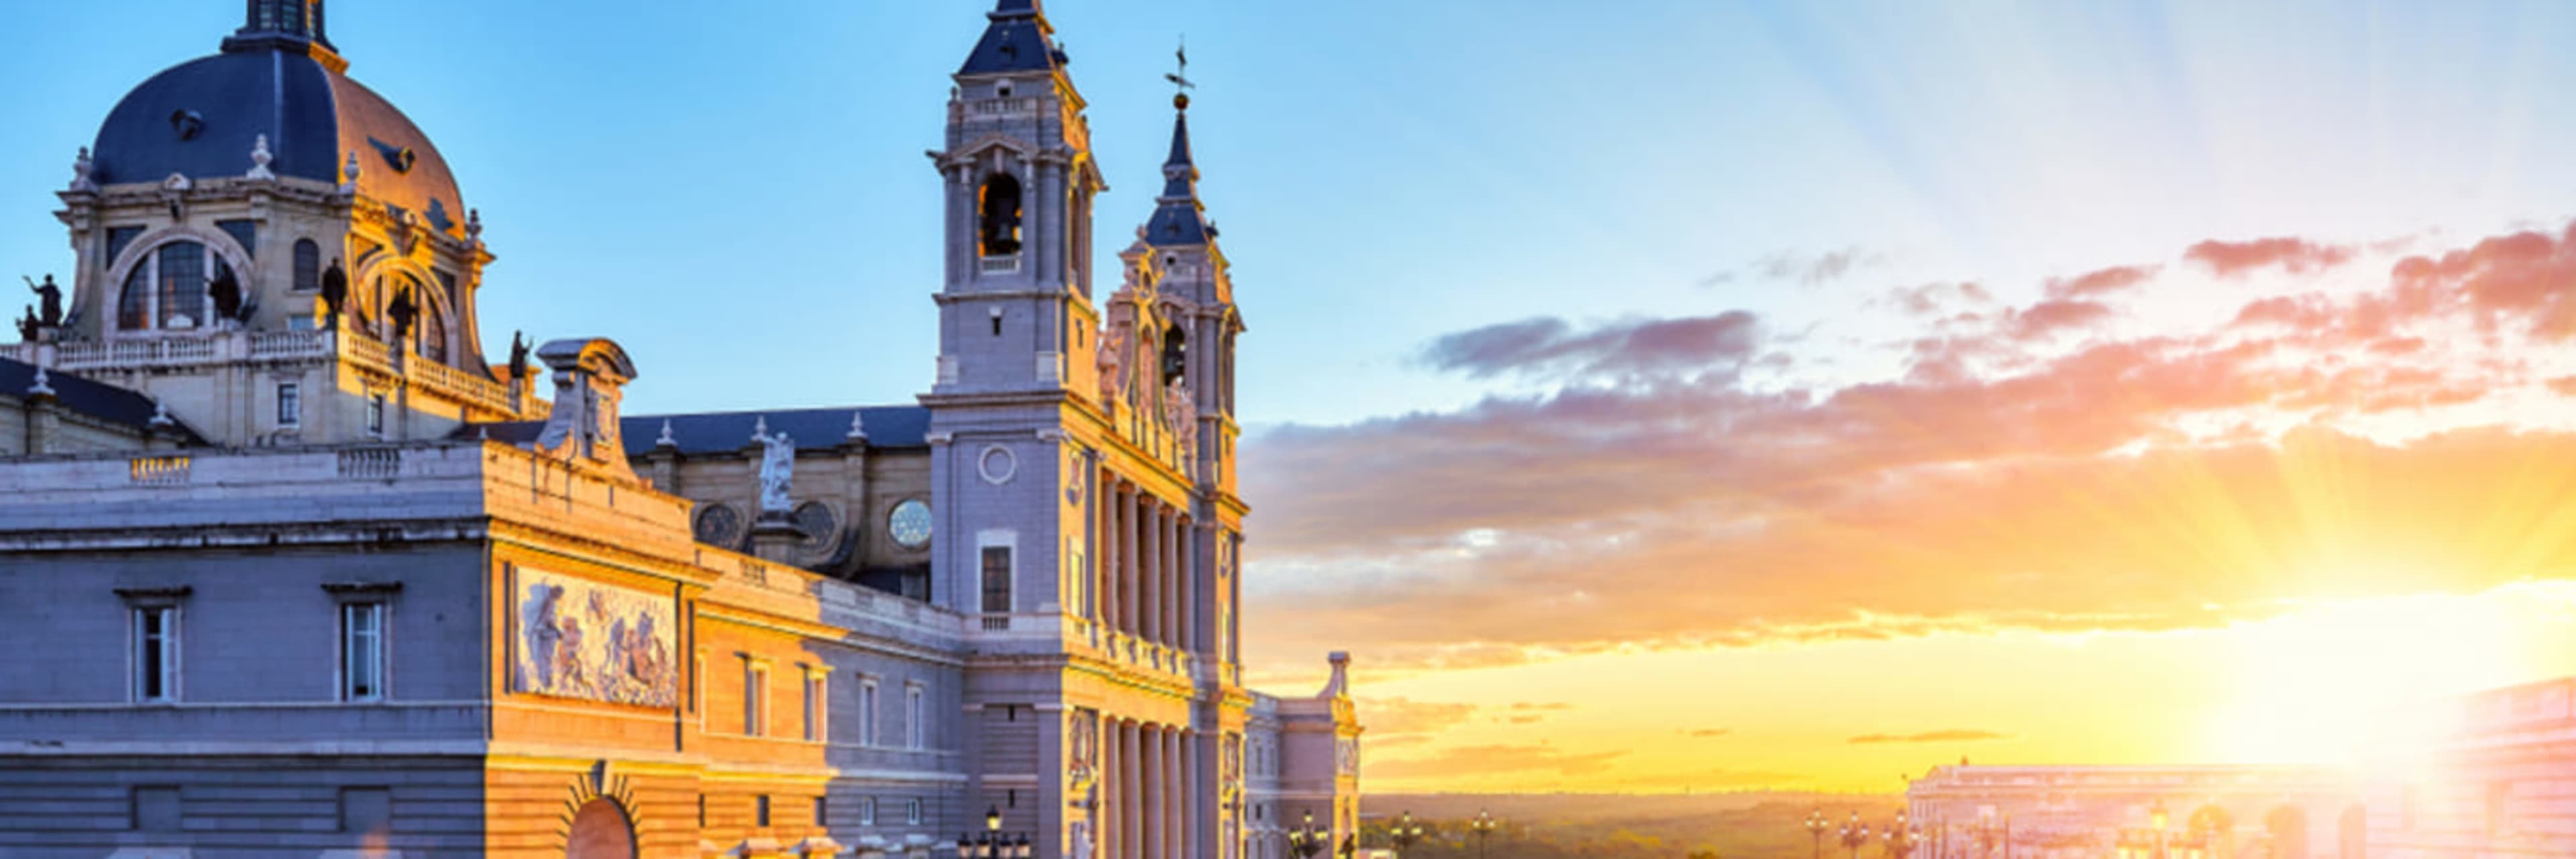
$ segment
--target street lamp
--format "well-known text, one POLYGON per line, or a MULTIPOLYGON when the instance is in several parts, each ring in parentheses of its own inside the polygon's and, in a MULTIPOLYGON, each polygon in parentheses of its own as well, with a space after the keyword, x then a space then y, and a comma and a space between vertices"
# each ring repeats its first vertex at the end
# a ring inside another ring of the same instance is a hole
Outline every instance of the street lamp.
POLYGON ((1885 831, 1886 849, 1889 859, 1907 859, 1917 846, 1918 834, 1908 823, 1906 813, 1901 811, 1897 814, 1895 823, 1885 831))
POLYGON ((2167 836, 2168 814, 2160 796, 2159 797, 2154 800, 2150 810, 2151 823, 2154 830, 2154 859, 2167 859, 2167 836))
POLYGON ((1869 827, 1860 821, 1857 810, 1851 816, 1849 821, 1842 826, 1839 837, 1840 842, 1849 851, 1851 859, 1857 859, 1858 848, 1869 840, 1869 827))
POLYGON ((1014 838, 1001 832, 1002 816, 997 806, 991 808, 985 817, 986 831, 979 836, 971 833, 962 834, 957 845, 958 859, 1030 859, 1033 848, 1027 833, 1020 833, 1014 838))
POLYGON ((1325 848, 1330 840, 1330 833, 1317 830, 1312 812, 1308 810, 1303 817, 1303 826, 1290 832, 1290 846, 1295 855, 1303 859, 1310 859, 1325 848))
POLYGON ((1804 826, 1811 835, 1811 843, 1815 859, 1821 859, 1821 837, 1832 826, 1821 812, 1821 808, 1815 808, 1804 822, 1804 826))
POLYGON ((1397 850, 1398 856, 1409 850, 1423 836, 1423 830, 1413 819, 1408 810, 1403 812, 1400 819, 1390 832, 1390 838, 1397 850))
POLYGON ((1484 859, 1486 852, 1486 844, 1492 833, 1500 827, 1501 821, 1494 818, 1487 812, 1480 810, 1476 819, 1471 822, 1471 831, 1476 835, 1478 842, 1478 853, 1479 859, 1484 859))

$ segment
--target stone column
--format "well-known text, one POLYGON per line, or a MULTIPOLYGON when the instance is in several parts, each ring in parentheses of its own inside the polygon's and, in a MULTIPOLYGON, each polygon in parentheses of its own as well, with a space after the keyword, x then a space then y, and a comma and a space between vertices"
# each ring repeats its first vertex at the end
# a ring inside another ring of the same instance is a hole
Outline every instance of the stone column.
POLYGON ((1150 642, 1160 643, 1163 635, 1160 607, 1164 597, 1161 580, 1164 561, 1157 549, 1162 506, 1157 498, 1148 495, 1141 497, 1142 507, 1140 518, 1140 556, 1145 568, 1141 577, 1140 620, 1140 634, 1150 642))
POLYGON ((1143 859, 1169 859, 1164 836, 1166 818, 1163 806, 1168 793, 1160 776, 1164 766, 1164 751, 1158 727, 1148 726, 1141 730, 1143 777, 1141 781, 1143 792, 1143 849, 1139 852, 1143 859))
POLYGON ((1138 726, 1131 722, 1122 724, 1120 733, 1125 752, 1122 756, 1122 773, 1120 831, 1120 851, 1117 855, 1125 857, 1139 856, 1143 849, 1142 784, 1141 747, 1138 726))
POLYGON ((1182 735, 1181 778, 1184 814, 1183 836, 1192 856, 1213 856, 1207 836, 1206 812, 1210 805, 1203 795, 1205 787, 1201 779, 1202 749, 1201 735, 1194 731, 1185 731, 1182 735))
POLYGON ((1094 795, 1095 805, 1090 811, 1099 856, 1120 856, 1117 840, 1122 830, 1118 824, 1119 792, 1123 787, 1124 756, 1119 727, 1115 721, 1103 718, 1100 731, 1100 763, 1094 795))
POLYGON ((1158 522, 1158 548, 1162 562, 1162 581, 1166 596, 1162 603, 1163 643, 1176 649, 1180 647, 1178 594, 1180 575, 1176 537, 1178 518, 1176 510, 1166 508, 1165 514, 1158 522))
POLYGON ((1182 617, 1183 643, 1186 650, 1194 654, 1204 651, 1204 636, 1201 629, 1202 608, 1201 603, 1202 584, 1199 577, 1201 572, 1197 548, 1197 531, 1193 521, 1185 517, 1179 525, 1179 550, 1182 587, 1181 613, 1182 617))
POLYGON ((1162 784, 1170 789, 1162 804, 1162 836, 1172 839, 1172 844, 1190 844, 1184 833, 1189 833, 1185 822, 1190 814, 1190 797, 1182 794, 1180 778, 1180 730, 1165 730, 1162 734, 1162 784))

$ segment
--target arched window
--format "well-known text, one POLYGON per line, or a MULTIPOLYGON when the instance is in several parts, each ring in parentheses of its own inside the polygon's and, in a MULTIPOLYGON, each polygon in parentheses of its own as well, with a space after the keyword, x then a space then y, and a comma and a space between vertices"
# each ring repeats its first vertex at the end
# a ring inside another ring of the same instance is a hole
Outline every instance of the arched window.
POLYGON ((320 249, 317 243, 310 239, 300 239, 295 243, 293 253, 293 289, 300 291, 315 291, 320 288, 321 266, 320 249))
POLYGON ((121 330, 190 329, 208 324, 207 284, 230 270, 219 256, 211 253, 204 245, 191 241, 174 241, 158 247, 137 262, 122 286, 118 304, 118 326, 121 330))
POLYGON ((1187 337, 1185 331, 1179 323, 1175 323, 1170 328, 1161 348, 1162 383, 1167 386, 1185 378, 1187 366, 1187 337))
POLYGON ((980 191, 979 206, 980 239, 979 251, 982 256, 1009 256, 1018 253, 1021 242, 1022 208, 1022 189, 1017 179, 1007 173, 996 173, 985 181, 980 191))
POLYGON ((447 326, 443 316, 436 305, 423 301, 419 311, 418 329, 415 340, 415 354, 432 362, 443 364, 447 362, 447 326))

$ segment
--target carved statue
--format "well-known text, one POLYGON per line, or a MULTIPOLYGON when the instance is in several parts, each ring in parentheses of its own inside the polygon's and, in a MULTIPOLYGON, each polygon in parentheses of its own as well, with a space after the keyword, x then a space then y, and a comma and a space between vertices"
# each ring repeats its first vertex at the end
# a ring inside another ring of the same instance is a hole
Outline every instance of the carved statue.
POLYGON ((348 295, 349 285, 347 274, 340 260, 335 257, 321 279, 321 296, 325 304, 329 329, 336 331, 348 295))
POLYGON ((40 324, 33 305, 28 305, 23 316, 17 322, 21 342, 32 343, 37 342, 39 334, 40 324))
POLYGON ((765 446, 759 474, 761 487, 761 507, 763 515, 774 514, 783 516, 790 511, 789 491, 791 487, 796 449, 792 438, 783 433, 773 436, 768 433, 764 417, 759 420, 752 440, 765 446))
POLYGON ((1104 408, 1114 410, 1121 397, 1125 381, 1123 377, 1124 355, 1128 347, 1128 336, 1122 328, 1115 336, 1104 341, 1098 353, 1097 364, 1101 402, 1104 408))
POLYGON ((277 178, 271 166, 274 159, 267 135, 262 134, 257 137, 249 157, 253 164, 251 170, 246 174, 246 178, 257 180, 267 180, 277 178))
POLYGON ((525 381, 529 371, 529 346, 523 337, 523 331, 514 331, 509 363, 509 374, 512 381, 525 381))
POLYGON ((88 147, 81 147, 74 165, 75 178, 71 186, 71 191, 95 191, 99 190, 95 180, 95 162, 88 147))
POLYGON ((30 278, 26 279, 30 288, 39 298, 42 307, 41 314, 36 317, 44 327, 57 327, 62 324, 64 313, 62 303, 62 291, 56 283, 53 275, 48 273, 41 285, 30 278))
POLYGON ((408 338, 419 313, 419 308, 410 290, 406 288, 399 292, 387 309, 388 316, 393 325, 393 341, 399 343, 408 338))
POLYGON ((1072 849, 1068 856, 1074 859, 1089 859, 1093 854, 1093 845, 1088 822, 1076 822, 1073 828, 1072 849))
POLYGON ((244 295, 238 278, 229 266, 221 268, 216 278, 208 287, 208 292, 218 319, 240 319, 244 308, 244 295))

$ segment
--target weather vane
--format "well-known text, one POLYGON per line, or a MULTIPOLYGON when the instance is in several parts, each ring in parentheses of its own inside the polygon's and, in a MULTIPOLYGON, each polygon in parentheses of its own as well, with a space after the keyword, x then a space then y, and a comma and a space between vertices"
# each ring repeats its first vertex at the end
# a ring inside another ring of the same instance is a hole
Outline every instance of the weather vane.
POLYGON ((1188 63, 1186 52, 1185 36, 1176 52, 1177 72, 1165 75, 1166 79, 1176 85, 1176 97, 1186 98, 1186 90, 1195 89, 1195 84, 1186 77, 1186 71, 1188 63))

